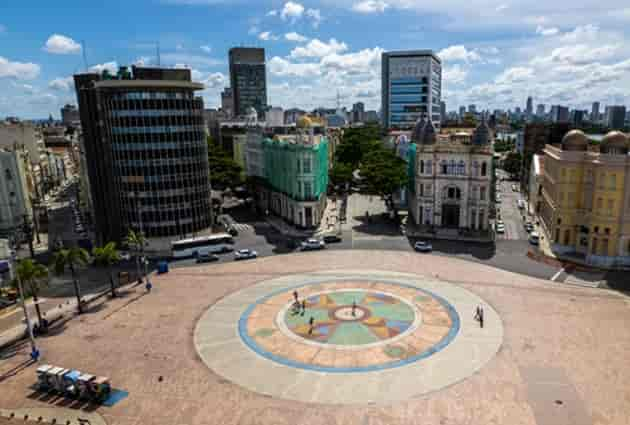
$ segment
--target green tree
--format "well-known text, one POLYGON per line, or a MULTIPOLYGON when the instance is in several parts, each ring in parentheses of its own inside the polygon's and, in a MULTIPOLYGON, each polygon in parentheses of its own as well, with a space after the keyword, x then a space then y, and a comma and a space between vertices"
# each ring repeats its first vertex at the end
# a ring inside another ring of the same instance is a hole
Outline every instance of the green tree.
POLYGON ((509 152, 503 162, 503 169, 508 173, 509 173, 512 178, 517 178, 520 176, 522 159, 520 152, 509 152))
POLYGON ((397 191, 406 185, 408 180, 407 167, 407 163, 401 158, 396 155, 392 150, 386 149, 380 149, 367 154, 362 162, 360 170, 360 176, 362 180, 364 191, 369 194, 380 196, 385 202, 388 207, 393 211, 396 218, 398 217, 394 202, 394 197, 397 191))
POLYGON ((83 313, 80 290, 80 285, 76 273, 76 268, 87 264, 89 260, 89 254, 85 249, 78 247, 73 247, 68 249, 61 249, 55 253, 52 262, 52 267, 56 275, 61 275, 65 272, 66 268, 70 269, 72 276, 76 299, 77 297, 78 310, 79 314, 83 313))
POLYGON ((352 165, 340 162, 336 162, 330 171, 329 175, 331 183, 335 186, 345 186, 345 184, 351 182, 353 178, 353 169, 352 165))
POLYGON ((216 142, 209 136, 207 140, 208 146, 208 159, 212 185, 213 187, 221 190, 232 187, 238 186, 242 181, 242 176, 243 168, 216 142))
POLYGON ((120 261, 120 256, 116 246, 115 242, 110 242, 102 247, 95 247, 92 252, 94 259, 94 264, 98 266, 105 267, 108 269, 109 278, 110 282, 112 298, 116 297, 115 285, 113 276, 112 271, 112 266, 120 261))
MULTIPOLYGON (((48 269, 43 265, 38 263, 31 259, 21 259, 17 265, 16 269, 16 273, 24 286, 25 292, 33 296, 38 322, 41 327, 42 319, 40 308, 38 302, 38 296, 40 291, 43 286, 47 285, 49 276, 48 269)), ((13 286, 17 286, 17 282, 14 278, 13 286)))
POLYGON ((135 252, 137 275, 138 282, 141 278, 140 258, 144 248, 146 240, 142 232, 135 232, 134 230, 130 229, 125 239, 125 243, 134 249, 135 252))
POLYGON ((363 157, 368 153, 382 148, 381 137, 381 129, 377 126, 365 126, 367 127, 351 128, 345 130, 341 142, 336 149, 336 161, 351 165, 354 169, 358 168, 363 157))

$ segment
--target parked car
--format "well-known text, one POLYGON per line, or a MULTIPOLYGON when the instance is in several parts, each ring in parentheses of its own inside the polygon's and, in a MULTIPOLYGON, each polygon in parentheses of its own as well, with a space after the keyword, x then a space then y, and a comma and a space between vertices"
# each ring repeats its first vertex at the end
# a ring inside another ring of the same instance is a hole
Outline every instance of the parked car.
POLYGON ((529 233, 533 231, 534 229, 534 224, 528 221, 524 225, 525 230, 529 233))
POLYGON ((524 209, 526 206, 525 200, 521 199, 520 198, 517 202, 518 208, 520 209, 524 209))
POLYGON ((418 252, 431 252, 432 250, 432 245, 429 243, 425 241, 417 241, 414 245, 414 250, 418 252))
POLYGON ((125 251, 119 251, 119 256, 120 260, 127 261, 131 260, 131 255, 129 252, 125 251))
POLYGON ((323 237, 323 240, 326 244, 331 243, 338 243, 342 241, 342 239, 340 236, 336 235, 327 235, 323 237))
POLYGON ((532 232, 530 235, 529 239, 529 243, 533 245, 539 245, 540 241, 540 235, 536 232, 532 232))
POLYGON ((325 248, 325 242, 321 240, 315 239, 309 239, 304 242, 302 242, 301 247, 302 251, 313 250, 319 250, 325 248))
POLYGON ((196 263, 202 263, 218 261, 219 259, 218 255, 207 253, 199 253, 197 256, 196 263))
POLYGON ((497 233, 500 234, 504 234, 505 232, 505 225, 501 223, 497 223, 495 227, 497 233))
POLYGON ((512 184, 512 191, 517 192, 519 191, 518 185, 514 184, 512 184))
POLYGON ((253 259, 257 257, 257 252, 249 249, 242 249, 235 252, 235 260, 238 260, 253 259))

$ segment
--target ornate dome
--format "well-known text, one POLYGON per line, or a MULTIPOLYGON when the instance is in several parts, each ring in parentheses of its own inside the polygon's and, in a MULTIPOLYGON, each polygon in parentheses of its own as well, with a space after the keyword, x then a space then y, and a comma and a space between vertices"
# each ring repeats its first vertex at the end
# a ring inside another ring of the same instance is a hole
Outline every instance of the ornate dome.
POLYGON ((563 150, 572 151, 586 151, 588 146, 588 139, 586 135, 580 130, 570 130, 563 138, 561 144, 563 150))
POLYGON ((411 141, 414 143, 419 144, 423 143, 424 131, 426 126, 426 122, 423 117, 417 121, 415 126, 411 135, 411 141))
POLYGON ((313 124, 311 118, 306 115, 302 115, 304 116, 299 117, 297 121, 296 126, 300 128, 307 128, 312 126, 313 124))
POLYGON ((627 136, 623 133, 618 131, 611 131, 605 135, 601 142, 600 149, 601 153, 611 153, 628 154, 628 145, 629 141, 627 136))
POLYGON ((477 126, 472 135, 472 145, 487 145, 490 141, 490 130, 484 118, 483 118, 481 123, 477 126))
POLYGON ((424 144, 434 144, 436 141, 436 130, 431 120, 429 119, 424 129, 424 132, 422 142, 424 144))

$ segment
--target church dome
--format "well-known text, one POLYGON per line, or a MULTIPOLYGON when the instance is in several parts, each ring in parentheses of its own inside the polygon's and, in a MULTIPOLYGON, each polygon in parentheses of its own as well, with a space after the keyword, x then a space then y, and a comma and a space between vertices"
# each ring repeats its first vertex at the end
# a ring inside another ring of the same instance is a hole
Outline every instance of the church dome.
POLYGON ((605 135, 601 142, 600 149, 601 153, 609 153, 628 154, 628 145, 629 141, 627 136, 623 133, 618 131, 611 131, 605 135))
POLYGON ((426 126, 426 122, 423 116, 421 119, 417 120, 416 124, 411 135, 411 140, 413 143, 420 144, 423 142, 424 132, 426 126))
POLYGON ((472 145, 487 145, 490 141, 490 130, 484 118, 480 124, 476 128, 473 133, 472 138, 472 145))
POLYGON ((436 130, 431 120, 429 120, 426 125, 424 129, 424 132, 422 142, 424 144, 434 144, 436 141, 436 130))
POLYGON ((563 150, 572 151, 586 151, 588 146, 588 139, 586 135, 580 130, 570 130, 563 138, 561 144, 563 150))
POLYGON ((300 128, 307 128, 312 126, 313 124, 311 118, 306 115, 302 115, 297 121, 296 126, 300 128))

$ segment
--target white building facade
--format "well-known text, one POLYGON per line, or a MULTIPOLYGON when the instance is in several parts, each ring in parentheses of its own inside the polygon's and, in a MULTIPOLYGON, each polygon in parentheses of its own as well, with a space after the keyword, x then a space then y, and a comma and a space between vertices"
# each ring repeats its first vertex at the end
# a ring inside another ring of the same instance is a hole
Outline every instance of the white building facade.
POLYGON ((437 134, 432 122, 419 121, 412 135, 412 141, 416 143, 415 178, 414 193, 409 195, 410 211, 416 224, 422 228, 441 229, 451 229, 459 233, 463 231, 486 232, 490 230, 489 219, 492 203, 491 196, 493 170, 492 165, 493 150, 490 141, 490 131, 484 121, 473 133, 459 133, 437 134))

